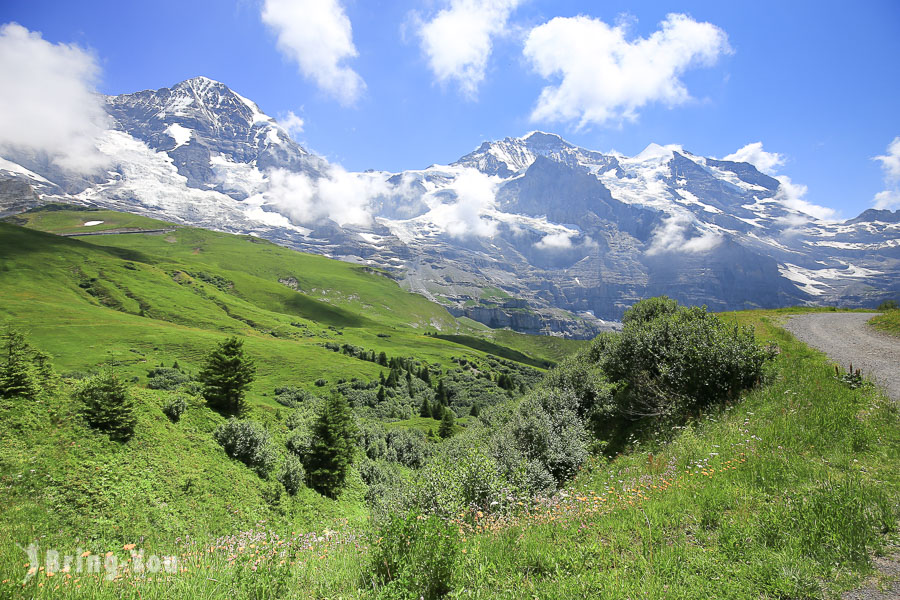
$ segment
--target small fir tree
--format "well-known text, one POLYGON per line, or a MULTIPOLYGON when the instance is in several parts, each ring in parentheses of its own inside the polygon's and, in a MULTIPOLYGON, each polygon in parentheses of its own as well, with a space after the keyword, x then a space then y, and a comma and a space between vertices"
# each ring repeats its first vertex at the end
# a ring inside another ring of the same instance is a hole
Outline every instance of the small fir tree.
POLYGON ((5 398, 18 397, 33 399, 37 396, 39 391, 31 358, 31 350, 25 339, 24 335, 10 327, 3 335, 3 357, 4 363, 0 372, 0 396, 5 398))
POLYGON ((230 414, 239 414, 246 409, 245 394, 247 388, 254 378, 255 366, 251 358, 244 353, 242 340, 232 336, 211 352, 204 367, 199 376, 199 380, 204 384, 203 396, 211 408, 230 414))
POLYGON ((431 418, 431 408, 427 397, 423 397, 422 403, 420 407, 420 416, 426 418, 431 418))
POLYGON ((124 382, 119 379, 113 371, 106 370, 88 379, 74 392, 74 398, 80 406, 80 414, 91 427, 109 433, 112 438, 126 440, 130 438, 133 432, 136 421, 133 401, 124 382))
POLYGON ((436 420, 440 420, 443 416, 444 408, 443 404, 436 400, 435 402, 431 404, 431 418, 436 420))
POLYGON ((317 419, 313 426, 309 450, 305 457, 305 465, 308 485, 323 495, 335 498, 343 486, 353 458, 355 434, 351 411, 346 399, 340 393, 333 393, 325 402, 317 419))
POLYGON ((454 432, 455 422, 455 413, 450 409, 445 407, 438 432, 438 434, 442 439, 446 439, 452 436, 454 432))

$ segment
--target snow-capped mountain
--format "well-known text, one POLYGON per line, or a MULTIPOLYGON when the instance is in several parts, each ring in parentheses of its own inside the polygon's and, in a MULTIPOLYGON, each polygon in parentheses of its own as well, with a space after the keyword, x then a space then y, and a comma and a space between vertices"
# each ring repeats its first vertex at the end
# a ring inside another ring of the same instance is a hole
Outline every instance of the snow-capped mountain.
POLYGON ((661 294, 719 310, 810 303, 874 304, 900 292, 900 212, 870 210, 842 224, 818 220, 786 200, 783 184, 750 165, 695 156, 679 147, 651 144, 635 157, 600 153, 572 145, 556 135, 542 132, 486 143, 453 163, 397 173, 349 173, 298 146, 275 120, 223 84, 201 77, 163 89, 105 98, 114 126, 98 143, 114 166, 106 173, 82 177, 63 172, 41 156, 6 156, 0 159, 0 214, 23 210, 40 202, 59 200, 109 207, 215 229, 259 235, 292 247, 392 270, 404 286, 445 304, 451 312, 491 325, 531 332, 591 335, 640 297, 661 294))

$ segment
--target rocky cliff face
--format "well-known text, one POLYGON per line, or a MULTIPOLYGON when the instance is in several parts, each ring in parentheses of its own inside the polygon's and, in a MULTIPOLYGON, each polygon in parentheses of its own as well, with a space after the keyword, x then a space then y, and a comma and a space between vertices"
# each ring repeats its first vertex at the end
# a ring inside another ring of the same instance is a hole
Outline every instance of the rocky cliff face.
POLYGON ((636 157, 605 154, 572 145, 555 134, 539 132, 483 144, 454 163, 398 173, 347 173, 298 146, 275 120, 223 84, 201 77, 166 88, 107 98, 107 109, 116 124, 99 145, 115 165, 109 172, 82 178, 62 173, 37 156, 5 156, 0 165, 0 210, 14 212, 35 204, 35 197, 110 207, 215 229, 259 235, 285 245, 383 269, 407 288, 443 303, 454 313, 492 326, 588 338, 620 317, 625 308, 642 297, 663 294, 718 310, 805 304, 874 304, 900 294, 900 212, 870 210, 845 223, 823 222, 784 203, 781 184, 750 165, 696 156, 679 147, 651 144, 636 157))

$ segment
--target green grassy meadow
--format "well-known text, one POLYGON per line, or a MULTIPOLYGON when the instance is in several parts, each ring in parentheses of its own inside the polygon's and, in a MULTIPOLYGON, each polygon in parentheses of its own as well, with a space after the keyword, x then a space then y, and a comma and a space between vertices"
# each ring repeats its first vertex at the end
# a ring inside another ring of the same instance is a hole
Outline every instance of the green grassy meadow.
MULTIPOLYGON (((177 393, 144 388, 146 369, 175 361, 196 372, 210 348, 230 335, 241 335, 259 370, 249 394, 252 418, 265 425, 280 448, 289 434, 285 408, 272 399, 275 386, 293 384, 315 392, 317 378, 329 389, 340 379, 376 380, 385 367, 324 348, 324 343, 347 343, 449 369, 463 356, 479 365, 499 346, 512 358, 559 362, 585 344, 466 327, 439 306, 402 291, 393 280, 360 267, 297 253, 257 239, 179 227, 171 234, 61 238, 38 229, 64 232, 88 220, 133 222, 126 217, 69 210, 20 214, 30 228, 0 223, 0 318, 23 330, 35 347, 51 354, 61 379, 59 391, 34 400, 0 399, 0 598, 418 598, 420 594, 379 582, 373 562, 391 540, 372 519, 360 470, 352 469, 347 487, 336 500, 304 488, 295 497, 225 454, 211 435, 226 420, 193 395, 181 421, 171 422, 160 409, 177 393), (76 373, 112 365, 124 378, 136 377, 137 428, 128 443, 115 442, 82 424, 71 399, 76 373), (24 549, 33 542, 41 546, 40 566, 28 577, 34 564, 24 549), (145 561, 151 556, 175 556, 172 570, 145 561), (59 550, 62 562, 47 569, 46 549, 59 550), (424 334, 438 329, 466 343, 424 334), (299 292, 277 280, 295 279, 299 292), (64 567, 65 554, 82 561, 64 567)), ((800 343, 778 326, 783 317, 806 309, 728 313, 723 318, 754 327, 759 340, 776 344, 779 352, 758 387, 681 425, 633 440, 615 457, 597 454, 553 497, 516 498, 497 512, 466 511, 448 520, 437 539, 449 598, 828 598, 872 575, 871 557, 897 541, 900 515, 900 410, 873 386, 849 387, 836 378, 826 357, 800 343)), ((439 420, 417 416, 386 421, 385 429, 438 430, 439 420)), ((461 432, 473 417, 461 417, 455 425, 461 432)), ((413 548, 423 540, 407 539, 400 541, 413 548)))
POLYGON ((900 336, 900 310, 893 309, 883 312, 882 314, 875 317, 870 321, 870 325, 876 329, 876 330, 896 336, 900 336))

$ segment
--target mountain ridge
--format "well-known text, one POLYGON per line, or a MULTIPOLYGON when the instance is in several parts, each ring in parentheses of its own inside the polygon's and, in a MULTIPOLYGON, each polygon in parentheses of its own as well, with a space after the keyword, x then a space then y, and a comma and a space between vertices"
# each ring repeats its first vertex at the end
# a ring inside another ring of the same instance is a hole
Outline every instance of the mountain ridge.
POLYGON ((307 151, 253 102, 210 78, 196 77, 167 88, 106 97, 107 110, 115 124, 99 145, 115 165, 105 174, 74 178, 35 157, 6 156, 0 164, 1 179, 19 181, 0 188, 0 212, 20 210, 40 200, 95 205, 229 232, 254 234, 294 248, 392 271, 404 287, 440 303, 454 314, 527 332, 592 337, 638 298, 666 293, 684 303, 705 304, 718 310, 803 304, 839 303, 873 305, 900 292, 900 228, 893 216, 871 211, 842 223, 824 222, 786 202, 783 184, 749 164, 697 156, 676 145, 650 144, 634 157, 580 148, 554 133, 538 131, 484 143, 452 163, 396 173, 377 171, 350 173, 307 151), (519 300, 514 309, 504 305, 510 297, 519 300))

